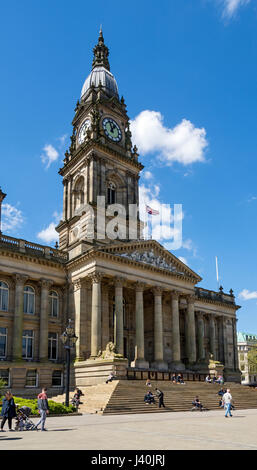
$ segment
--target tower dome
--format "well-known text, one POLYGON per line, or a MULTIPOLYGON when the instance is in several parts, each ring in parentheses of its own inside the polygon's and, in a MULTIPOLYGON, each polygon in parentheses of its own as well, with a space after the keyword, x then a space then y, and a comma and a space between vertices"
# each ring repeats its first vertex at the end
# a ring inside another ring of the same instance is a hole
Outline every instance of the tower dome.
POLYGON ((111 97, 115 95, 119 99, 118 88, 117 83, 112 73, 103 66, 96 66, 92 71, 84 83, 81 93, 81 99, 85 96, 88 90, 93 86, 97 88, 101 85, 106 94, 111 97))
POLYGON ((98 43, 93 50, 94 56, 92 67, 92 71, 85 81, 81 93, 81 99, 86 96, 89 89, 93 86, 97 88, 101 85, 105 93, 110 97, 114 96, 119 98, 118 88, 117 83, 114 76, 110 71, 110 67, 108 58, 109 54, 109 49, 104 43, 103 33, 101 28, 99 35, 98 43))

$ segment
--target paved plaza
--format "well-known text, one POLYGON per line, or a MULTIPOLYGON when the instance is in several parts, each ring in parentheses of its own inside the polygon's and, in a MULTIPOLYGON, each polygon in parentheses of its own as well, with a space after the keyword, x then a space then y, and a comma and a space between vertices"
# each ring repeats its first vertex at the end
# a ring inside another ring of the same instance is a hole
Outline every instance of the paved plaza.
POLYGON ((172 413, 107 416, 85 414, 81 416, 65 417, 52 417, 47 419, 47 426, 48 432, 34 431, 0 433, 0 450, 96 450, 162 450, 257 450, 257 410, 243 410, 235 411, 232 418, 225 418, 223 411, 195 412, 172 413))

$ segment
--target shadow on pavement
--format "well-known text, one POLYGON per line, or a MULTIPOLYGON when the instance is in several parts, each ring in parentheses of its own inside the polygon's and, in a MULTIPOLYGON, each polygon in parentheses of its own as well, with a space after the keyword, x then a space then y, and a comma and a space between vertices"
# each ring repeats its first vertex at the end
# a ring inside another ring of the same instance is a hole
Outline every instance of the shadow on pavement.
POLYGON ((16 437, 18 438, 14 437, 13 438, 9 437, 11 438, 7 437, 3 437, 5 438, 0 438, 0 442, 4 440, 9 440, 7 441, 12 440, 20 440, 23 438, 21 437, 16 437))
POLYGON ((64 431, 77 431, 77 429, 73 428, 68 429, 70 428, 65 429, 61 428, 63 429, 49 429, 49 432, 54 432, 52 431, 56 432, 59 431, 57 432, 64 431))

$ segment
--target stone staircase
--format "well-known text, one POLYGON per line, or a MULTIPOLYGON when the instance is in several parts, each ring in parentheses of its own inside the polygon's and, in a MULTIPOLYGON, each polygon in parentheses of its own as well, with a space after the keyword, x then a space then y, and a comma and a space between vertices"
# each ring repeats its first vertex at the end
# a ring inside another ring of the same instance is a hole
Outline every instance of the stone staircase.
MULTIPOLYGON (((79 412, 84 413, 97 413, 102 414, 107 405, 110 398, 114 392, 120 381, 114 381, 107 384, 105 383, 92 386, 83 387, 79 387, 82 392, 85 395, 80 398, 82 403, 79 407, 79 412)), ((65 403, 65 394, 54 397, 53 396, 53 400, 61 403, 65 403)), ((74 391, 70 391, 70 399, 73 397, 74 391)))
MULTIPOLYGON (((208 410, 218 410, 219 397, 217 393, 222 388, 218 385, 208 384, 200 382, 187 382, 186 385, 180 385, 169 382, 161 381, 152 381, 152 387, 147 387, 144 381, 134 381, 119 381, 108 401, 104 409, 103 414, 128 414, 165 412, 190 411, 192 407, 192 400, 197 395, 205 408, 208 410), (146 392, 150 389, 154 395, 157 387, 164 392, 164 400, 165 408, 158 409, 158 401, 156 398, 156 404, 150 405, 146 405, 143 400, 146 392)), ((233 383, 226 383, 224 388, 230 388, 236 409, 244 409, 257 408, 257 390, 233 383)))
MULTIPOLYGON (((179 385, 164 381, 151 381, 152 387, 146 386, 144 380, 122 380, 113 382, 107 384, 103 383, 94 386, 80 387, 85 396, 80 397, 83 404, 79 406, 79 412, 84 413, 97 413, 107 415, 124 414, 154 413, 159 412, 163 413, 167 412, 190 411, 192 407, 192 400, 197 394, 206 410, 219 410, 218 404, 219 400, 218 391, 222 388, 218 385, 208 384, 201 382, 187 382, 186 385, 179 385), (158 386, 164 393, 164 398, 165 408, 158 409, 158 399, 154 405, 146 405, 144 402, 144 395, 150 389, 154 395, 158 386)), ((239 384, 231 383, 225 383, 224 388, 230 388, 236 409, 246 409, 257 408, 257 390, 239 384)), ((63 403, 65 400, 65 395, 60 395, 52 399, 63 403)), ((70 394, 71 399, 73 395, 73 390, 70 394)))

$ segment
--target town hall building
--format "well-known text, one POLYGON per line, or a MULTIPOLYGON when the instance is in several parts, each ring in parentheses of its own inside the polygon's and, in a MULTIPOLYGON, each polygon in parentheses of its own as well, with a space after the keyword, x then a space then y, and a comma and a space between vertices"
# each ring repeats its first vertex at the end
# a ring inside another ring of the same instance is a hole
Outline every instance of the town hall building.
MULTIPOLYGON (((119 378, 124 379, 140 374, 161 373, 163 378, 173 371, 206 373, 210 357, 224 365, 224 374, 227 380, 241 381, 238 366, 236 319, 237 307, 232 289, 229 293, 211 291, 198 286, 202 278, 155 240, 144 240, 142 236, 143 225, 135 208, 139 205, 139 179, 143 166, 140 162, 137 147, 132 145, 131 133, 124 98, 119 96, 117 83, 110 69, 108 49, 101 30, 94 51, 92 70, 83 86, 80 99, 76 105, 70 149, 65 153, 63 165, 59 172, 63 182, 63 216, 56 229, 59 235, 59 247, 53 248, 0 234, 0 377, 15 391, 47 386, 52 393, 62 388, 65 369, 65 352, 60 338, 70 318, 73 322, 77 339, 74 352, 73 383, 80 386, 103 382, 111 371, 119 378), (115 219, 121 206, 124 210, 118 228, 115 219)), ((0 207, 6 195, 0 191, 0 207)))

